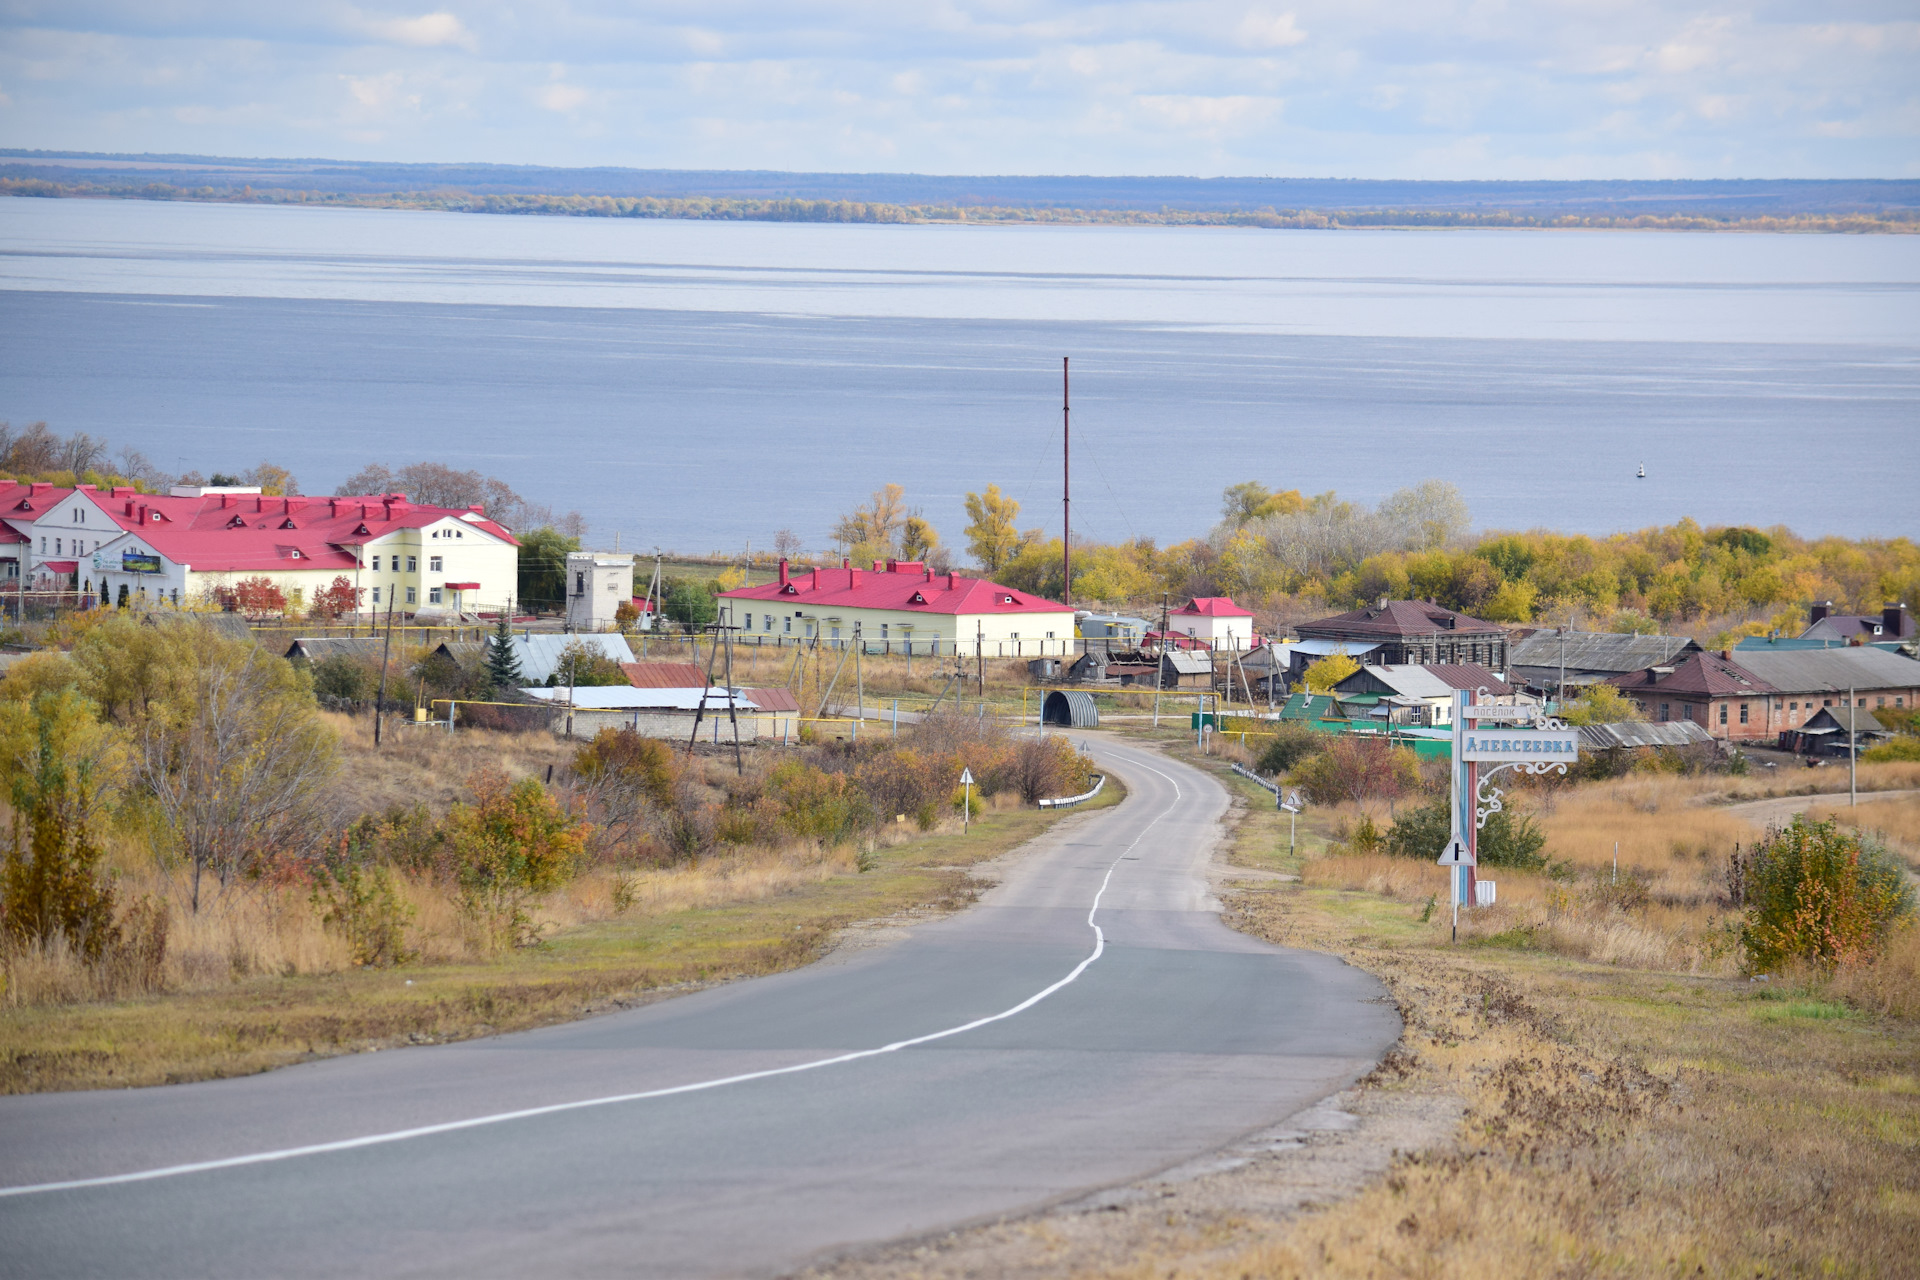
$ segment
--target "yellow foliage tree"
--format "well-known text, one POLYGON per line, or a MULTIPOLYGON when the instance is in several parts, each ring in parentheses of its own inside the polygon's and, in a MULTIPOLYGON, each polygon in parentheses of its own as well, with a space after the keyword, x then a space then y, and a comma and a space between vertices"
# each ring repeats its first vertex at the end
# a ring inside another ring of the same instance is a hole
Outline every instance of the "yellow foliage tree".
POLYGON ((965 529, 970 554, 985 572, 995 574, 1020 550, 1021 538, 1015 526, 1021 505, 1015 500, 1002 494, 996 485, 989 484, 984 493, 968 493, 964 501, 969 522, 965 529))
POLYGON ((1337 651, 1310 664, 1304 673, 1303 682, 1309 692, 1319 694, 1329 693, 1342 681, 1359 671, 1361 664, 1343 651, 1337 651))

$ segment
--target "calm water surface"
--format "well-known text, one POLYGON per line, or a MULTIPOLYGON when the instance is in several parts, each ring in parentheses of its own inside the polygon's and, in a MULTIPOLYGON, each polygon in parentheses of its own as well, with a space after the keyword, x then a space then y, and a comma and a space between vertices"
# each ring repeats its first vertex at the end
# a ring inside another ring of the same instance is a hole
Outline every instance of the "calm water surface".
POLYGON ((1099 538, 1193 536, 1214 520, 1222 486, 1246 478, 1369 499, 1432 475, 1460 485, 1481 524, 1608 532, 1684 516, 1859 535, 1920 533, 1920 238, 1490 231, 1312 233, 1208 229, 899 227, 653 222, 12 198, 0 207, 0 417, 104 435, 174 469, 234 469, 271 457, 323 492, 369 460, 441 459, 498 473, 531 496, 586 513, 599 540, 696 550, 766 543, 783 527, 818 545, 833 517, 880 483, 897 480, 955 542, 962 494, 993 481, 1022 499, 1028 521, 1058 529, 1059 356, 1074 356, 1076 529, 1099 538))

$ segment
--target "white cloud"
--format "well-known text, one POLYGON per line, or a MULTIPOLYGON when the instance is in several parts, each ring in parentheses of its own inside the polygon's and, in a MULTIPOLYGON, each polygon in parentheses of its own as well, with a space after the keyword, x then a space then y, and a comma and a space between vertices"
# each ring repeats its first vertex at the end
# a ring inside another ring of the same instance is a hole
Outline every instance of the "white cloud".
POLYGON ((1236 30, 1236 42, 1243 47, 1253 49, 1267 49, 1289 47, 1300 44, 1308 38, 1307 33, 1297 28, 1295 15, 1291 12, 1275 16, 1251 11, 1243 19, 1236 30))
POLYGON ((451 46, 462 48, 472 52, 477 50, 477 40, 456 15, 445 11, 438 11, 414 17, 385 17, 356 13, 351 24, 358 32, 384 42, 420 48, 451 46))

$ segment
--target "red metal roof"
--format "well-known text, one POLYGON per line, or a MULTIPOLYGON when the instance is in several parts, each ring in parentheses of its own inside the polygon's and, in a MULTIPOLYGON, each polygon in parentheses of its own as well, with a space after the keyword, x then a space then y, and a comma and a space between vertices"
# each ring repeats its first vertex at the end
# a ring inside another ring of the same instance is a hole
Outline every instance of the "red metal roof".
POLYGON ((47 560, 39 563, 35 568, 60 573, 73 574, 78 572, 78 562, 71 560, 47 560))
POLYGON ((1228 597, 1195 597, 1188 605, 1179 610, 1173 611, 1172 616, 1239 617, 1253 617, 1251 611, 1242 608, 1228 597))
POLYGON ((10 483, 0 486, 0 518, 11 520, 33 520, 72 493, 74 489, 58 487, 45 483, 10 483))
POLYGON ((799 713, 800 709, 799 701, 791 690, 784 688, 747 688, 742 691, 762 711, 799 713))
POLYGON ((619 663, 631 686, 642 688, 701 688, 709 685, 704 670, 696 663, 650 662, 619 663))
POLYGON ((1501 626, 1425 602, 1401 600, 1300 624, 1296 629, 1302 638, 1397 638, 1411 636, 1427 637, 1436 635, 1485 634, 1503 635, 1506 631, 1501 626))
POLYGON ((722 592, 721 598, 758 601, 814 609, 842 607, 949 615, 974 614, 1057 614, 1067 612, 1067 606, 1036 595, 957 573, 935 574, 919 562, 876 562, 874 569, 837 568, 793 570, 783 561, 778 581, 722 592))
MULTIPOLYGON (((106 492, 83 490, 114 523, 148 541, 169 560, 203 571, 251 571, 277 569, 354 569, 358 560, 354 549, 394 531, 423 528, 452 518, 518 546, 506 528, 485 519, 466 519, 471 511, 410 503, 402 494, 352 498, 211 494, 193 498, 135 494, 125 489, 106 492)), ((450 584, 466 590, 477 589, 477 584, 450 584)))

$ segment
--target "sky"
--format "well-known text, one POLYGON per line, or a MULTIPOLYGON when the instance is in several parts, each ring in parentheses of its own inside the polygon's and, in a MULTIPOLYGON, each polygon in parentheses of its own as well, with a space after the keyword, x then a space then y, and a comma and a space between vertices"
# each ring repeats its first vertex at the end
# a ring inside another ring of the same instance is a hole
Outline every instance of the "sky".
POLYGON ((1426 179, 1920 176, 1920 5, 1911 0, 1784 0, 1713 4, 1642 0, 1333 0, 1298 3, 1198 0, 1068 3, 1045 0, 678 0, 484 0, 360 5, 316 0, 0 0, 0 145, 29 148, 412 161, 951 174, 1256 175, 1426 179))

